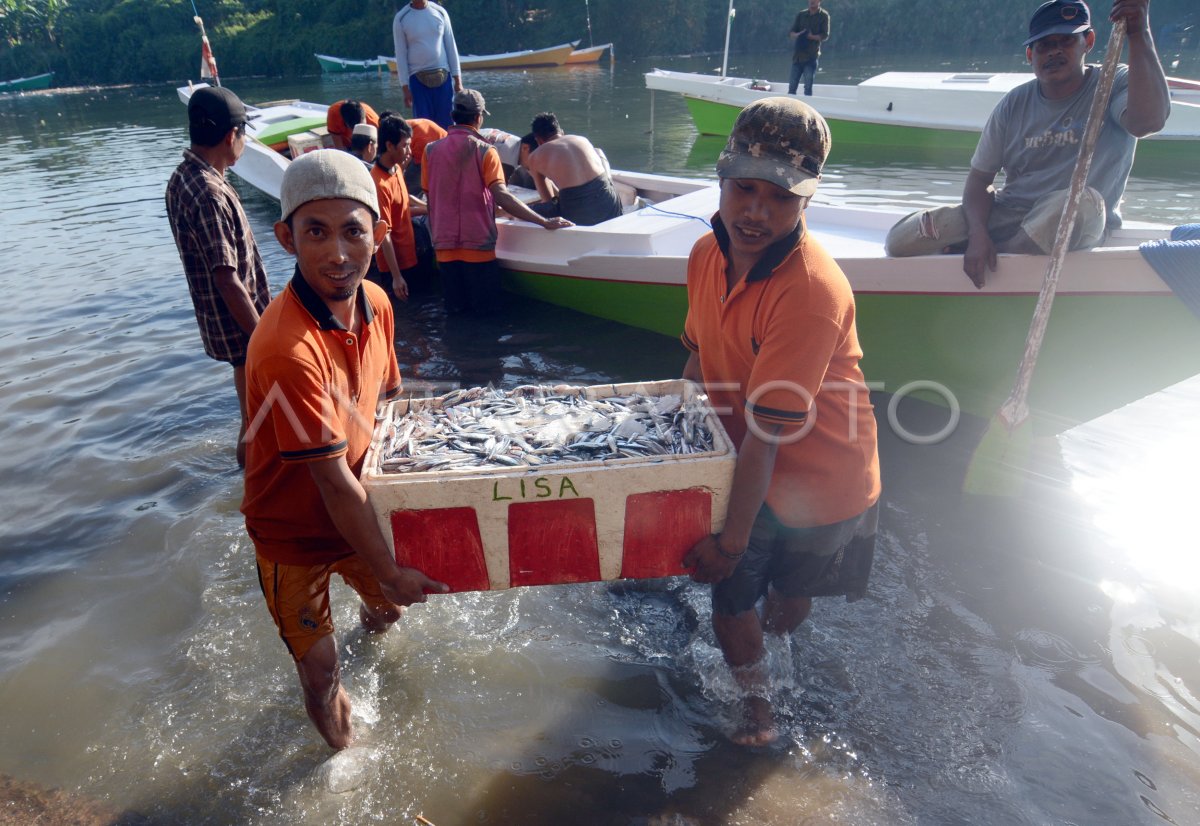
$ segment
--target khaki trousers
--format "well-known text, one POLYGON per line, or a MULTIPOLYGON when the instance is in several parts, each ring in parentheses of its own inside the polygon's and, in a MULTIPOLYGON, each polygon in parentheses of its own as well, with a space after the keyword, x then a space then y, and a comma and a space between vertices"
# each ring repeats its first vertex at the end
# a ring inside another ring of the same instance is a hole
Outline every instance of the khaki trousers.
MULTIPOLYGON (((961 204, 913 212, 900 220, 889 232, 885 244, 886 255, 897 257, 942 254, 948 246, 961 253, 969 237, 966 216, 961 204)), ((1005 242, 1022 230, 1047 256, 1051 253, 1068 191, 1064 189, 1051 192, 1041 198, 1028 210, 994 206, 988 220, 988 232, 994 242, 1005 242)), ((1102 195, 1090 186, 1083 191, 1069 249, 1085 249, 1097 246, 1105 236, 1106 208, 1102 195)))

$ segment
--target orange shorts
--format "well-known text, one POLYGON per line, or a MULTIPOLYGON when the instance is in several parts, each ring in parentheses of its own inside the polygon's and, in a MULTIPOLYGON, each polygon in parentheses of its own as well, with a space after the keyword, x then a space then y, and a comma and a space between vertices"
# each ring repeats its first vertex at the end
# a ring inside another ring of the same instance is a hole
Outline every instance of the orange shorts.
POLYGON ((378 581, 367 565, 355 554, 330 564, 311 566, 281 564, 256 555, 260 586, 281 637, 294 659, 300 661, 311 647, 334 630, 329 603, 329 589, 331 576, 336 573, 358 594, 369 608, 376 612, 391 608, 392 604, 383 595, 378 581))

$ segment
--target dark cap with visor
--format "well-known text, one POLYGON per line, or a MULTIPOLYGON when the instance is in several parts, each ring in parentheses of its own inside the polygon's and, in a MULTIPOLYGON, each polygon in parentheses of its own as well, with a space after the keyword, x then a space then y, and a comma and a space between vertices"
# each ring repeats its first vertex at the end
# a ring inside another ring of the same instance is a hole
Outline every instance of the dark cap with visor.
POLYGON ((248 121, 247 112, 244 104, 233 92, 221 87, 202 87, 193 92, 188 102, 188 115, 190 124, 221 135, 236 127, 240 126, 248 121))
POLYGON ((726 147, 720 154, 717 165, 717 175, 722 178, 752 178, 771 182, 795 194, 810 196, 815 193, 822 169, 831 147, 830 131, 824 118, 812 107, 794 97, 771 97, 759 100, 744 108, 737 118, 726 147))
POLYGON ((1090 10, 1084 0, 1052 0, 1043 4, 1034 12, 1029 25, 1029 37, 1023 45, 1028 47, 1038 40, 1053 35, 1082 33, 1091 29, 1090 10))

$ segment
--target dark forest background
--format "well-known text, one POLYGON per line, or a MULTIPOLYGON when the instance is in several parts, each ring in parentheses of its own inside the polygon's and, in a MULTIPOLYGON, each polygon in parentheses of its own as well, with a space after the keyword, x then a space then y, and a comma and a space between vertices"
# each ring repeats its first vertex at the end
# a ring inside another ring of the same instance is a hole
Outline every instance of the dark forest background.
MULTIPOLYGON (((57 85, 183 80, 198 76, 199 38, 191 0, 0 0, 0 80, 55 70, 57 85)), ((581 38, 584 44, 614 42, 617 59, 719 51, 723 48, 728 0, 443 0, 450 13, 461 53, 478 54, 537 48, 581 38)), ((403 3, 392 0, 195 0, 195 9, 204 20, 223 77, 315 74, 314 52, 359 59, 392 53, 391 19, 403 3)), ((1018 50, 1036 0, 826 0, 839 51, 933 52, 939 54, 1007 54, 1018 50)), ((788 46, 784 35, 805 0, 737 0, 731 51, 782 51, 788 46)), ((1172 49, 1195 49, 1200 30, 1200 4, 1195 0, 1154 0, 1151 7, 1153 27, 1164 57, 1172 49)), ((1093 2, 1096 17, 1106 17, 1107 1, 1093 2)), ((1107 34, 1107 20, 1097 22, 1101 37, 1107 34)))

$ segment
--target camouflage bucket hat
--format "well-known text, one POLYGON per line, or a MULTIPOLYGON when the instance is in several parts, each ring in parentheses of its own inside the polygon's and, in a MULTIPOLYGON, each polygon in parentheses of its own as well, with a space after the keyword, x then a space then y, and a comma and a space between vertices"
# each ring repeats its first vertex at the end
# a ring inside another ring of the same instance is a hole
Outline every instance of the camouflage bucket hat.
POLYGON ((742 110, 735 123, 726 147, 718 158, 717 173, 720 178, 750 178, 768 181, 799 195, 811 196, 815 193, 823 165, 832 146, 828 124, 817 111, 802 101, 789 97, 773 97, 759 100, 742 110))

